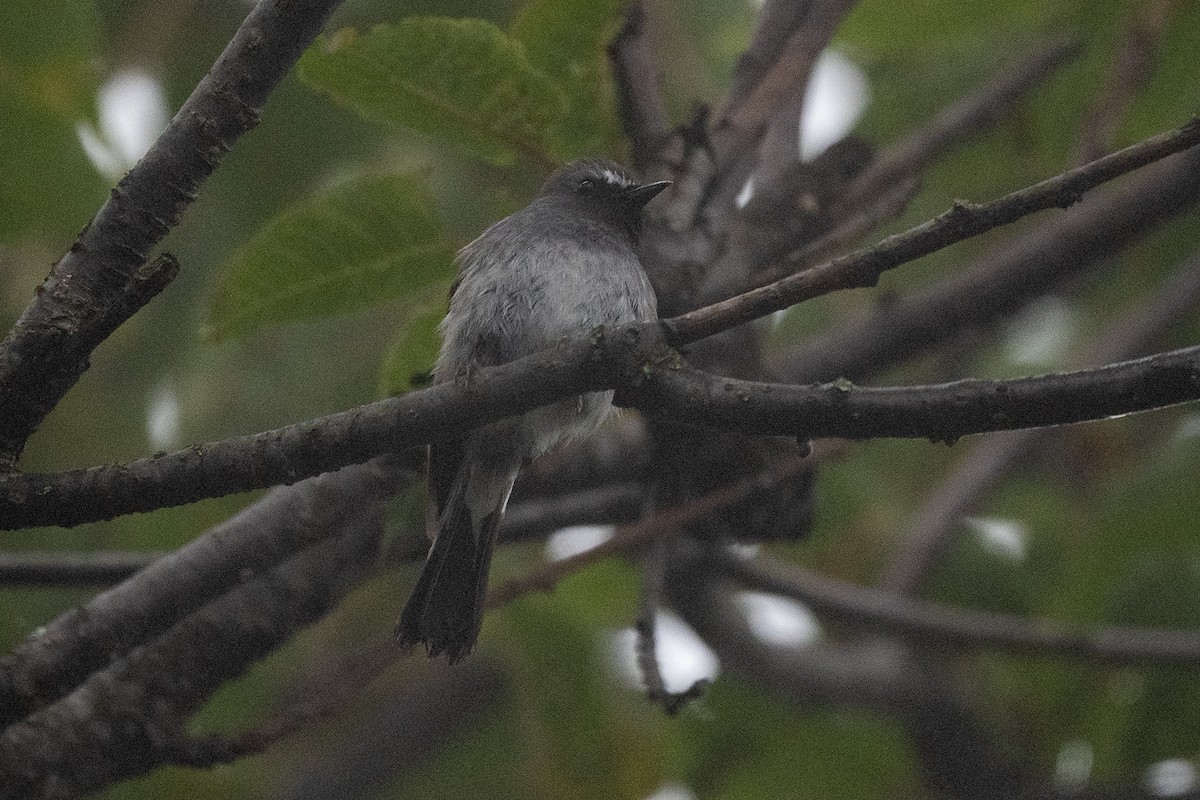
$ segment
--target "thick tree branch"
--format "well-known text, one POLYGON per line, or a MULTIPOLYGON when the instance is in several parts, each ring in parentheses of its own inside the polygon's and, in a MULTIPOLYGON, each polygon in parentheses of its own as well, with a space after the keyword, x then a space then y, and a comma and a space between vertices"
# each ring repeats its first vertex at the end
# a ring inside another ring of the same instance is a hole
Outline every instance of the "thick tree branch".
POLYGON ((1069 206, 1078 201, 1083 193, 1109 180, 1200 143, 1200 119, 1194 118, 1178 129, 1154 136, 1103 158, 982 205, 961 202, 934 219, 899 234, 888 237, 875 246, 849 254, 762 287, 666 321, 673 344, 686 344, 753 320, 811 298, 837 290, 873 286, 883 272, 1044 209, 1069 206))
POLYGON ((248 572, 265 572, 301 549, 337 532, 339 522, 357 509, 371 507, 400 487, 406 466, 401 458, 394 457, 346 469, 275 491, 187 545, 163 557, 122 584, 100 594, 80 608, 64 614, 0 660, 0 723, 12 721, 58 698, 80 683, 89 673, 161 633, 183 617, 237 585, 248 572))
POLYGON ((240 135, 256 124, 267 98, 322 27, 340 0, 299 0, 272 2, 258 2, 214 65, 152 147, 124 179, 41 286, 33 300, 0 345, 0 466, 14 463, 29 436, 87 368, 89 355, 103 340, 167 284, 177 268, 172 259, 160 259, 145 267, 147 256, 173 226, 240 135))
POLYGON ((91 677, 69 695, 6 729, 0 740, 0 798, 63 798, 85 793, 180 759, 186 720, 219 687, 334 606, 367 571, 373 562, 382 528, 382 510, 380 504, 366 504, 342 519, 336 535, 320 540, 272 570, 241 582, 236 588, 175 625, 152 643, 135 649, 91 677))
POLYGON ((882 437, 921 438, 951 443, 968 434, 1077 423, 1142 411, 1200 399, 1200 346, 1192 346, 1140 359, 1112 364, 1104 367, 1007 380, 968 379, 932 386, 865 388, 842 382, 813 386, 762 383, 724 378, 686 368, 658 371, 642 390, 638 403, 645 409, 653 408, 694 425, 759 434, 860 439, 882 437))
POLYGON ((252 437, 240 437, 139 461, 53 475, 0 475, 0 519, 5 527, 79 523, 101 506, 109 516, 297 479, 385 453, 422 444, 580 391, 616 387, 624 390, 624 402, 695 425, 751 434, 841 438, 912 437, 951 442, 973 433, 1075 423, 1155 409, 1200 399, 1200 345, 1095 369, 1008 380, 966 380, 934 386, 863 388, 844 382, 815 386, 798 386, 726 379, 685 366, 672 351, 653 349, 656 327, 645 324, 623 330, 650 346, 624 368, 584 359, 601 337, 565 342, 562 347, 480 372, 472 385, 446 384, 252 437), (269 461, 254 455, 264 441, 271 445, 269 461), (237 465, 236 480, 224 473, 227 464, 237 465), (597 369, 582 369, 573 362, 572 355, 597 369), (221 454, 215 461, 205 458, 210 451, 221 454))
MULTIPOLYGON (((68 471, 49 483, 32 474, 0 473, 0 529, 50 524, 69 525, 295 481, 385 454, 424 444, 474 426, 531 409, 582 390, 600 389, 617 384, 603 369, 604 342, 597 333, 504 366, 483 371, 472 384, 444 384, 325 417, 250 436, 236 437, 114 466, 68 471)), ((658 335, 652 324, 648 332, 658 335)))

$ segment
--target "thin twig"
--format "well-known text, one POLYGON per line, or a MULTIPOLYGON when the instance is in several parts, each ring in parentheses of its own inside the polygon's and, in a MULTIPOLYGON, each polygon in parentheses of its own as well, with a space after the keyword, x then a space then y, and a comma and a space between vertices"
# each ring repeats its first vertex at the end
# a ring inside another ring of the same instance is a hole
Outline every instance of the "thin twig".
POLYGON ((888 237, 871 248, 861 250, 718 303, 666 320, 672 343, 685 344, 743 324, 798 303, 836 290, 874 286, 883 272, 1041 210, 1070 206, 1089 190, 1105 182, 1200 143, 1200 119, 1194 118, 1178 129, 1152 137, 1086 165, 1019 190, 982 205, 960 202, 934 219, 902 233, 888 237))
POLYGON ((986 330, 1034 299, 1078 276, 1101 268, 1113 254, 1194 205, 1200 195, 1200 157, 1190 154, 1163 161, 1133 175, 1110 193, 1096 193, 1060 215, 1048 218, 939 282, 908 297, 887 299, 871 311, 811 338, 773 361, 770 371, 782 381, 796 383, 830 380, 842 376, 858 380, 923 354, 945 341, 953 341, 969 330, 986 330))
POLYGON ((648 40, 646 29, 646 14, 641 0, 634 0, 627 9, 622 27, 607 49, 613 69, 618 108, 625 132, 629 139, 633 165, 641 175, 650 172, 657 161, 658 153, 670 133, 670 124, 659 83, 658 71, 648 40))
POLYGON ((763 554, 749 560, 712 547, 700 557, 713 568, 754 589, 790 597, 809 605, 815 612, 856 627, 908 638, 926 644, 958 648, 997 648, 1041 656, 1097 659, 1112 664, 1171 663, 1195 667, 1200 664, 1200 635, 1189 632, 1127 628, 1113 628, 1043 619, 1031 620, 967 609, 934 605, 870 587, 857 586, 763 554))
POLYGON ((842 203, 852 209, 898 180, 917 175, 949 147, 978 132, 1009 118, 1015 106, 1027 93, 1044 82, 1049 75, 1075 57, 1081 49, 1079 39, 1060 39, 1042 44, 1020 62, 1002 69, 986 83, 940 111, 918 129, 886 147, 868 167, 858 174, 848 188, 842 203))
POLYGON ((619 527, 613 536, 597 546, 567 558, 544 564, 523 576, 493 587, 487 598, 487 608, 500 607, 523 595, 538 591, 550 591, 562 580, 597 562, 614 555, 638 550, 658 538, 672 534, 681 528, 719 509, 770 489, 811 466, 809 459, 794 459, 781 462, 769 469, 730 485, 719 488, 683 506, 658 511, 636 523, 619 527))
POLYGON ((640 516, 648 491, 647 487, 640 483, 616 483, 574 492, 526 499, 515 503, 507 510, 499 528, 500 539, 508 543, 541 538, 554 531, 566 527, 580 525, 601 525, 631 522, 640 516))
POLYGON ((0 552, 0 586, 105 586, 124 580, 162 557, 164 553, 157 551, 36 551, 32 552, 0 552))

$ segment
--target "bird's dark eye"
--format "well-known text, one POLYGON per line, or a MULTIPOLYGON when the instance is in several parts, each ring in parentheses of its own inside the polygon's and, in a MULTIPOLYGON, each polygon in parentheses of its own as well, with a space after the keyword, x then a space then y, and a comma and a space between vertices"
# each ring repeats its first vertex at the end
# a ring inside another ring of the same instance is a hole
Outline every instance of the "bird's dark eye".
POLYGON ((589 179, 585 179, 579 182, 578 188, 580 191, 587 192, 593 191, 596 187, 595 181, 589 179))

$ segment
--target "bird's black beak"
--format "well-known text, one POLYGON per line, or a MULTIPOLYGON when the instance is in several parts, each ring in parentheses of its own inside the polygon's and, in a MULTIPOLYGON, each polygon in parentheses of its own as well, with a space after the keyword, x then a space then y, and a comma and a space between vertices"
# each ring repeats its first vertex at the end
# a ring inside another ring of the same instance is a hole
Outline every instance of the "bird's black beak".
POLYGON ((647 203, 664 190, 671 185, 671 181, 659 181, 652 183, 639 186, 626 190, 623 194, 632 206, 638 209, 643 208, 647 203))

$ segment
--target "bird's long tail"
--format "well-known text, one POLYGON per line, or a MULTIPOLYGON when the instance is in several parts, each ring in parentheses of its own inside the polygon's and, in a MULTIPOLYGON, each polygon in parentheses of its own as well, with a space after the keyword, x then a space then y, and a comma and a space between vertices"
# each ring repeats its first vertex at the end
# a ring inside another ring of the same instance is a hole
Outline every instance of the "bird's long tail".
POLYGON ((406 647, 423 644, 432 658, 444 653, 451 664, 459 661, 473 650, 481 628, 491 558, 499 523, 516 475, 516 469, 488 467, 477 464, 473 469, 468 458, 457 462, 451 489, 435 502, 440 515, 437 534, 417 583, 402 612, 396 634, 400 645, 406 647))

